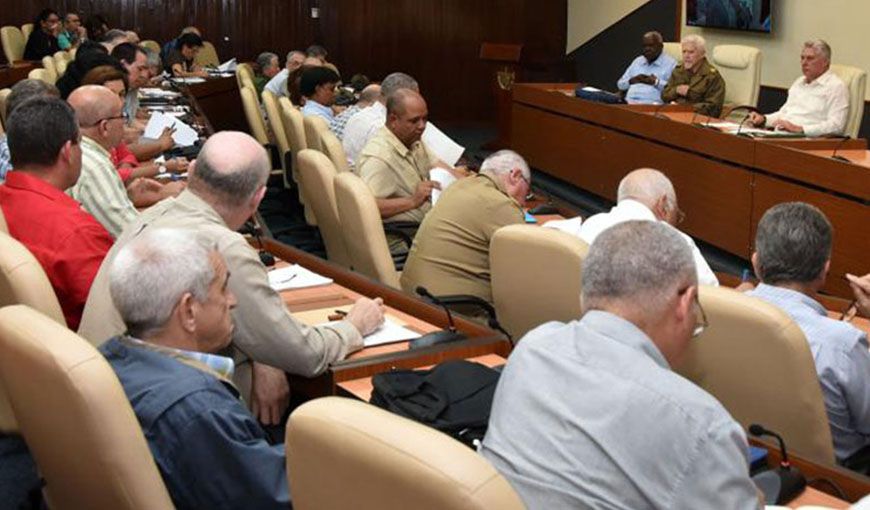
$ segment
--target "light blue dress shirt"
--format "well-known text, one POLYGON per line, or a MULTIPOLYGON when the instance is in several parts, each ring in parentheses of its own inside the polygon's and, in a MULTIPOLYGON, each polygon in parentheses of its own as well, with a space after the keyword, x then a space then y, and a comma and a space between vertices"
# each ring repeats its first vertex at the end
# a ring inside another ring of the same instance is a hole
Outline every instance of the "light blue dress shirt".
POLYGON ((627 103, 657 104, 662 102, 661 94, 677 64, 673 58, 663 52, 655 61, 649 63, 644 56, 637 57, 631 64, 617 83, 619 90, 627 91, 626 98, 627 103), (655 86, 642 83, 629 84, 630 79, 641 74, 648 75, 652 74, 659 79, 655 86))
POLYGON ((306 116, 318 116, 324 119, 328 125, 332 123, 334 116, 331 108, 323 105, 311 99, 307 99, 301 111, 306 116))
POLYGON ((798 291, 764 284, 760 284, 757 288, 747 293, 778 307, 787 313, 802 330, 808 341, 822 389, 837 459, 841 462, 870 443, 870 353, 866 334, 848 323, 829 318, 824 307, 812 298, 798 291))
POLYGON ((527 333, 512 353, 497 386, 488 429, 480 451, 512 485, 529 509, 600 508, 631 510, 693 508, 759 509, 755 487, 748 475, 747 443, 743 431, 717 400, 673 371, 652 341, 635 325, 615 315, 600 311, 589 311, 579 322, 545 324, 527 333))

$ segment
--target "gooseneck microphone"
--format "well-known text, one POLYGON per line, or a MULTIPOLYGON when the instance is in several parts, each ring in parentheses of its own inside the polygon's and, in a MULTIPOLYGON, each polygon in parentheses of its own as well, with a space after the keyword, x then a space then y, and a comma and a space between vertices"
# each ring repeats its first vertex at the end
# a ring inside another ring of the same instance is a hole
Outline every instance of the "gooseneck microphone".
POLYGON ((840 136, 840 141, 835 147, 833 152, 830 158, 835 160, 850 163, 852 162, 849 159, 838 155, 838 151, 842 148, 845 143, 852 139, 848 136, 840 136))
POLYGON ((409 349, 413 349, 463 340, 467 338, 464 334, 456 330, 452 315, 448 307, 442 301, 432 294, 424 286, 419 286, 414 290, 418 295, 430 301, 444 310, 446 314, 448 322, 448 329, 425 334, 409 342, 409 349))
POLYGON ((447 318, 448 322, 448 328, 449 332, 456 332, 455 324, 453 320, 452 315, 448 307, 440 300, 435 296, 430 293, 426 288, 422 286, 417 286, 415 291, 418 295, 427 299, 431 301, 438 306, 442 307, 446 313, 447 318))
POLYGON ((803 474, 796 468, 791 465, 788 457, 784 440, 779 434, 758 424, 751 424, 748 430, 754 437, 769 436, 777 438, 782 458, 780 464, 775 470, 767 471, 755 476, 753 480, 763 493, 768 504, 776 504, 780 505, 788 503, 798 496, 805 489, 807 482, 803 474))
POLYGON ((734 108, 729 112, 729 115, 737 111, 741 111, 746 110, 747 112, 745 116, 742 119, 734 136, 741 136, 741 131, 742 129, 753 113, 759 113, 758 109, 751 105, 742 105, 734 108))

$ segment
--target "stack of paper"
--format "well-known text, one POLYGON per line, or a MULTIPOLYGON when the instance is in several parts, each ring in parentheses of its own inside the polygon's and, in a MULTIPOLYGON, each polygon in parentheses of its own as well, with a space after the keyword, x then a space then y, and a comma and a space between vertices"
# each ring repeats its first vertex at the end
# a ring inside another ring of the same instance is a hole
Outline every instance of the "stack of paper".
POLYGON ((233 58, 223 63, 218 66, 218 70, 223 73, 232 72, 236 70, 237 66, 237 62, 236 58, 233 58))
POLYGON ((193 145, 199 138, 198 134, 192 127, 180 120, 170 115, 165 114, 161 112, 153 112, 142 136, 151 139, 158 139, 166 127, 174 129, 173 138, 174 142, 178 145, 184 147, 193 145))
POLYGON ((289 266, 271 270, 268 275, 270 286, 276 291, 305 288, 331 284, 333 280, 313 272, 296 264, 289 266))
POLYGON ((138 91, 139 96, 143 98, 173 98, 178 97, 181 95, 178 91, 166 90, 158 88, 139 88, 138 91))
POLYGON ((191 84, 202 83, 206 81, 205 78, 199 77, 175 77, 171 80, 178 83, 191 84))
POLYGON ((420 337, 421 335, 409 329, 394 322, 390 318, 386 318, 381 327, 374 332, 364 337, 364 345, 367 347, 383 344, 414 339, 420 337))
POLYGON ((434 207, 441 193, 454 182, 458 179, 448 170, 441 168, 434 168, 430 170, 430 179, 439 183, 442 189, 438 190, 433 188, 431 192, 431 203, 434 207))
POLYGON ((580 229, 582 222, 582 218, 578 216, 574 218, 562 220, 551 220, 544 224, 543 227, 550 228, 564 232, 565 232, 574 236, 579 237, 580 233, 580 229))
POLYGON ((439 129, 431 123, 427 123, 422 139, 428 149, 443 162, 450 166, 455 166, 459 159, 466 149, 459 145, 439 129))

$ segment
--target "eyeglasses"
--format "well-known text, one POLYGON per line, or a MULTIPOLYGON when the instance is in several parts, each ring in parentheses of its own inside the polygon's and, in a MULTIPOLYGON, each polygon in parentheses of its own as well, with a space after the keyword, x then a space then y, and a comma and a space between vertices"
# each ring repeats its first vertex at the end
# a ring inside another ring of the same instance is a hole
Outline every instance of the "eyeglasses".
POLYGON ((709 326, 709 323, 707 317, 698 297, 696 293, 695 299, 701 321, 695 325, 692 335, 692 338, 696 338, 702 334, 709 326))
POLYGON ((127 120, 129 117, 127 111, 122 111, 120 115, 103 118, 89 125, 81 125, 81 127, 93 127, 98 125, 105 121, 107 122, 113 120, 120 119, 127 120))

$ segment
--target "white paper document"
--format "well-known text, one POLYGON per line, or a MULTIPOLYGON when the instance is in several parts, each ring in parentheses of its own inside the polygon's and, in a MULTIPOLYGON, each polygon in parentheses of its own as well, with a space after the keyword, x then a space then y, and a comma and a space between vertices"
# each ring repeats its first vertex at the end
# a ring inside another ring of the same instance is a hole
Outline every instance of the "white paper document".
POLYGON ((431 194, 431 203, 433 207, 443 191, 447 189, 451 184, 457 180, 453 174, 447 170, 442 168, 434 168, 429 171, 431 181, 432 180, 438 182, 441 186, 440 190, 436 189, 432 189, 431 194))
POLYGON ((454 167, 466 149, 454 141, 439 129, 431 123, 427 123, 426 127, 422 136, 422 140, 426 146, 434 155, 447 164, 454 167))
POLYGON ((163 98, 173 98, 181 95, 178 91, 165 90, 158 88, 140 88, 138 90, 140 97, 163 98))
POLYGON ((570 234, 576 237, 579 237, 582 222, 582 218, 578 216, 574 218, 562 220, 552 220, 545 223, 542 226, 546 228, 550 228, 570 234))
POLYGON ((195 77, 175 77, 171 80, 177 83, 190 84, 194 84, 206 82, 205 78, 199 77, 193 76, 195 77))
POLYGON ((186 123, 170 115, 165 114, 161 112, 153 112, 142 136, 151 139, 158 139, 165 128, 174 128, 173 139, 176 144, 180 146, 191 146, 197 141, 199 137, 196 131, 186 123))
POLYGON ((420 337, 420 334, 394 322, 386 317, 383 325, 374 332, 364 337, 364 344, 366 347, 395 342, 409 340, 420 337))
POLYGON ((223 63, 218 66, 218 70, 223 73, 228 72, 234 72, 237 67, 237 62, 236 58, 233 58, 223 63))
POLYGON ((279 291, 291 289, 298 289, 326 285, 331 284, 333 280, 313 272, 296 264, 272 270, 268 272, 268 277, 270 285, 274 290, 279 291))

